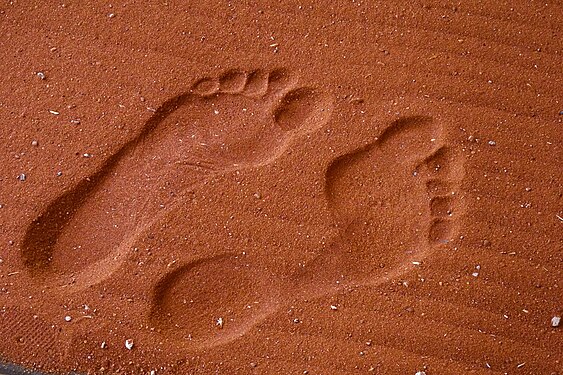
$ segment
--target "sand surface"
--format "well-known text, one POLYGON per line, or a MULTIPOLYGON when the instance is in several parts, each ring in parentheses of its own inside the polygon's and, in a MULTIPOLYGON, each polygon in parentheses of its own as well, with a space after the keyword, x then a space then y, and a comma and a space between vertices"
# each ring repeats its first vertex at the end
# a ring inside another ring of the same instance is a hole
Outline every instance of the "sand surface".
POLYGON ((563 118, 562 45, 563 5, 558 1, 264 1, 172 1, 71 1, 49 2, 4 1, 0 6, 0 168, 0 359, 57 374, 295 374, 563 374, 563 331, 550 321, 563 313, 563 118))

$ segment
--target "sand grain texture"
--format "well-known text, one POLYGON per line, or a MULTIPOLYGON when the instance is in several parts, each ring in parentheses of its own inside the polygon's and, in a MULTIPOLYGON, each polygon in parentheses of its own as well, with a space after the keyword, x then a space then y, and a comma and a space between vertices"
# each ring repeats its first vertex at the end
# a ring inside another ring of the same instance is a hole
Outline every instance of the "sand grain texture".
POLYGON ((58 373, 123 374, 364 374, 563 374, 562 328, 551 326, 551 318, 563 314, 563 195, 562 43, 563 5, 558 2, 423 1, 298 3, 294 2, 127 2, 5 3, 0 6, 1 47, 0 132, 0 359, 37 371, 58 373))

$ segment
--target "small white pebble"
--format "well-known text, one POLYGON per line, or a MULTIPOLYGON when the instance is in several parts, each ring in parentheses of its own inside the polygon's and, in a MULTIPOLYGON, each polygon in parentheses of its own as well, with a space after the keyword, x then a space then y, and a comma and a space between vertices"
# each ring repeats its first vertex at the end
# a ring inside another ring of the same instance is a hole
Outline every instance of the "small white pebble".
POLYGON ((330 306, 331 310, 337 310, 338 309, 337 306, 333 305, 330 306))
POLYGON ((54 115, 58 115, 61 114, 57 111, 53 110, 49 110, 49 114, 50 113, 54 115))
POLYGON ((45 74, 42 72, 37 72, 36 74, 41 80, 45 80, 46 78, 45 74))
POLYGON ((101 343, 101 347, 102 349, 106 349, 107 348, 107 344, 105 341, 101 343))
POLYGON ((128 339, 126 340, 125 341, 125 347, 129 350, 133 349, 134 343, 132 339, 128 339))
POLYGON ((220 328, 224 328, 223 327, 224 322, 222 317, 221 317, 217 319, 216 320, 216 326, 220 328))
POLYGON ((84 158, 88 158, 92 157, 92 154, 86 153, 84 153, 83 156, 84 158))
POLYGON ((111 13, 109 14, 108 15, 109 18, 114 18, 115 16, 115 14, 113 13, 111 13))
POLYGON ((72 319, 72 317, 70 316, 65 316, 64 320, 67 322, 70 322, 72 319))
POLYGON ((38 141, 37 140, 33 140, 31 143, 32 146, 38 146, 38 141))
POLYGON ((425 375, 427 374, 423 371, 419 371, 414 374, 416 375, 425 375))
POLYGON ((491 146, 495 146, 496 144, 496 142, 492 140, 488 141, 488 144, 491 146))
POLYGON ((558 327, 560 325, 561 317, 559 316, 555 316, 551 319, 551 323, 552 327, 558 327))

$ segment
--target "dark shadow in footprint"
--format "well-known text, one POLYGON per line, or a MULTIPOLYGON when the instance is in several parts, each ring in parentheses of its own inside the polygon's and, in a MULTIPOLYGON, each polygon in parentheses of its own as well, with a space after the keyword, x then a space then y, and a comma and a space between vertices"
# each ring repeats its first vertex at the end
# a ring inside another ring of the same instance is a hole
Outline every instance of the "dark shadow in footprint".
POLYGON ((260 70, 249 73, 235 70, 227 72, 217 79, 205 78, 197 82, 191 90, 165 102, 145 124, 139 134, 106 160, 97 172, 85 179, 50 203, 27 228, 21 249, 24 266, 34 275, 44 281, 53 281, 72 276, 77 288, 97 283, 115 271, 127 253, 133 237, 153 222, 174 200, 175 195, 215 174, 267 164, 278 158, 297 137, 315 130, 327 122, 332 110, 332 100, 328 95, 306 87, 296 87, 296 78, 283 68, 269 72, 260 70))
POLYGON ((374 142, 336 159, 327 167, 325 193, 336 224, 341 228, 341 234, 327 251, 320 254, 297 274, 297 282, 302 284, 306 294, 324 293, 347 284, 376 284, 397 276, 413 265, 412 261, 423 259, 435 245, 448 242, 453 236, 455 224, 455 197, 453 189, 457 188, 462 175, 459 159, 444 143, 442 129, 431 117, 416 116, 399 119, 393 123, 374 142))

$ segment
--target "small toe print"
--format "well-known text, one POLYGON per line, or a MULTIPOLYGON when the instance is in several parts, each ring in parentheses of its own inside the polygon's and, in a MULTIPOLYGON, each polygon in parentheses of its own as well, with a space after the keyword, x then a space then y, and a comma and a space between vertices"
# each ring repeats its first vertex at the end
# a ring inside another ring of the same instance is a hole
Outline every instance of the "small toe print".
POLYGON ((431 199, 430 206, 432 215, 437 217, 439 216, 443 217, 444 216, 451 216, 453 213, 453 200, 451 196, 438 196, 431 199))
POLYGON ((242 92, 246 84, 247 79, 247 75, 243 72, 239 70, 230 70, 223 74, 219 79, 220 91, 226 93, 237 93, 242 92))
POLYGON ((257 70, 250 73, 247 79, 246 84, 243 90, 243 94, 252 97, 262 96, 265 95, 268 89, 268 72, 261 70, 257 70))
POLYGON ((219 89, 219 80, 210 78, 203 78, 196 82, 193 87, 192 90, 193 93, 203 96, 207 96, 215 94, 219 89))

